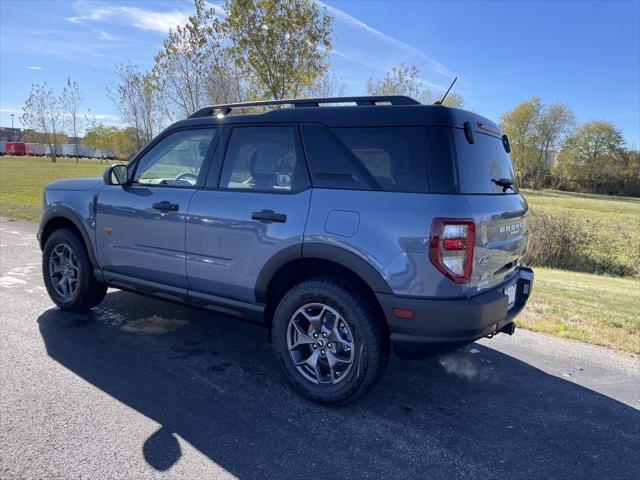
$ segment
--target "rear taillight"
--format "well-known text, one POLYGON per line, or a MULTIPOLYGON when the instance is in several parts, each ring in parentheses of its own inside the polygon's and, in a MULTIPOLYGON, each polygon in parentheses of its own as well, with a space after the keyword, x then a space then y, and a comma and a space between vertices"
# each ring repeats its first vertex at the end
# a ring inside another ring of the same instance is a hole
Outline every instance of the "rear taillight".
POLYGON ((430 260, 437 269, 456 283, 468 283, 471 279, 475 238, 475 225, 473 220, 463 219, 449 219, 437 218, 432 221, 429 254, 430 260))

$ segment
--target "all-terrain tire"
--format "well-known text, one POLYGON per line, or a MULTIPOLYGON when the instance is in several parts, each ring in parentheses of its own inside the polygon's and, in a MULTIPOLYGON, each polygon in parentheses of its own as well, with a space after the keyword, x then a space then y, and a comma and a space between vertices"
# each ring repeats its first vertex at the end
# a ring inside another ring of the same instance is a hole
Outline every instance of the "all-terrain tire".
POLYGON ((382 379, 389 360, 390 344, 385 323, 378 308, 361 292, 342 285, 331 277, 304 280, 286 293, 279 303, 274 314, 272 336, 279 362, 285 377, 297 391, 310 400, 320 404, 334 406, 352 402, 373 388, 382 379), (306 377, 295 364, 288 342, 289 323, 302 306, 322 304, 337 312, 347 324, 348 328, 351 333, 354 352, 353 363, 349 370, 339 382, 331 385, 321 385, 306 377))
POLYGON ((48 293, 53 302, 61 309, 71 311, 82 311, 90 309, 100 304, 106 295, 107 286, 96 279, 94 275, 94 269, 83 242, 72 230, 62 228, 53 232, 47 240, 43 251, 42 264, 42 271, 44 283, 48 293), (68 270, 73 272, 78 282, 74 282, 75 288, 70 295, 61 294, 56 288, 50 274, 50 260, 55 249, 61 249, 68 253, 68 247, 75 256, 76 268, 68 270))

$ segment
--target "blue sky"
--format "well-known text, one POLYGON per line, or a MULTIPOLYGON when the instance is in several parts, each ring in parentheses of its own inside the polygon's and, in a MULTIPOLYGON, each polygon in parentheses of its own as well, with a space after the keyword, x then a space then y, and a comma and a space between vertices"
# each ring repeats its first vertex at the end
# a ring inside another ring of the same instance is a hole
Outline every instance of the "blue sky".
MULTIPOLYGON (((640 1, 533 2, 341 1, 323 0, 334 19, 335 41, 331 62, 338 75, 344 79, 347 94, 363 94, 367 78, 382 76, 385 71, 402 62, 419 66, 424 84, 437 92, 443 90, 455 74, 461 77, 456 88, 464 97, 469 107, 493 119, 522 100, 538 94, 545 103, 560 101, 572 108, 579 120, 609 119, 621 128, 629 145, 640 147, 640 1)), ((149 68, 169 28, 184 21, 192 11, 192 0, 137 1, 34 1, 0 0, 0 125, 10 126, 10 113, 14 113, 17 127, 22 105, 33 82, 46 81, 59 92, 68 76, 78 81, 85 96, 84 106, 106 124, 119 124, 117 112, 106 95, 106 87, 113 81, 116 64, 130 60, 144 69, 149 68)))

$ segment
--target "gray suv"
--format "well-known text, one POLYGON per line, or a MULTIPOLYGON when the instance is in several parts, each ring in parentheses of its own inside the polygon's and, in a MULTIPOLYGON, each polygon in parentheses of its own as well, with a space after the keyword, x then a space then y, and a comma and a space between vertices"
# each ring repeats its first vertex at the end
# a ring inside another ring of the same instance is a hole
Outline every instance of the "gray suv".
POLYGON ((210 106, 173 125, 147 144, 127 165, 110 165, 102 178, 62 180, 48 185, 44 192, 44 211, 38 235, 43 252, 43 278, 51 300, 63 310, 95 308, 104 298, 108 286, 199 307, 266 326, 286 379, 304 396, 316 402, 335 405, 353 400, 372 388, 383 376, 391 350, 403 357, 417 357, 454 348, 500 332, 513 334, 513 319, 522 310, 531 292, 534 272, 521 264, 527 246, 527 204, 515 186, 508 139, 493 122, 472 112, 435 105, 423 105, 405 96, 287 100, 210 106))

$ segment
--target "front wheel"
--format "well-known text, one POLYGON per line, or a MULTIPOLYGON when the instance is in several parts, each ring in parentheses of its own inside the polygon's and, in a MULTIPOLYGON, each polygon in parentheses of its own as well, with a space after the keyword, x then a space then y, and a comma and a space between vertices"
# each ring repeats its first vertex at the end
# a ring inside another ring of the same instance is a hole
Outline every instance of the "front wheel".
POLYGON ((281 300, 275 312, 273 324, 273 339, 281 367, 286 377, 296 390, 312 401, 327 405, 337 405, 353 401, 374 387, 384 374, 389 359, 389 340, 377 309, 359 292, 350 290, 328 278, 307 280, 293 287, 281 300))
POLYGON ((80 311, 95 307, 105 298, 107 286, 97 281, 93 273, 93 267, 83 243, 74 232, 67 229, 61 229, 53 232, 47 241, 43 250, 42 270, 44 283, 50 297, 55 304, 63 310, 80 311))

